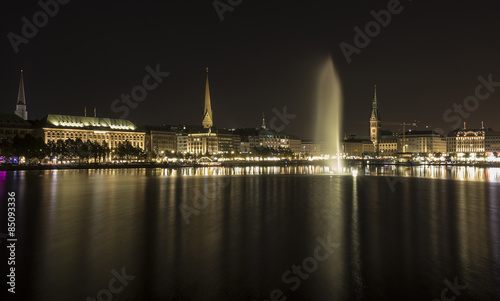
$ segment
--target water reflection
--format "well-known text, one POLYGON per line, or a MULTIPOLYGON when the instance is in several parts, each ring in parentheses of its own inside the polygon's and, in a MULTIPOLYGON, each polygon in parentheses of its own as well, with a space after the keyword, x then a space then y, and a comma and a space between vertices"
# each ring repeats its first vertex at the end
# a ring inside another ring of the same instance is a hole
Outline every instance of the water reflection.
POLYGON ((19 288, 26 300, 94 299, 98 291, 105 288, 111 276, 110 271, 124 267, 137 278, 120 294, 119 299, 142 300, 264 300, 277 288, 283 289, 288 300, 425 300, 438 299, 444 280, 457 278, 470 286, 460 297, 466 300, 488 300, 500 295, 500 206, 498 178, 498 170, 469 167, 408 167, 382 166, 358 169, 358 177, 332 175, 329 168, 317 166, 290 166, 286 167, 214 167, 167 169, 122 169, 7 172, 0 189, 19 192, 19 288), (293 291, 282 280, 282 273, 314 254, 318 236, 325 239, 329 236, 341 246, 293 291), (407 177, 392 188, 388 184, 389 176, 407 177), (180 209, 184 204, 193 210, 186 224, 186 216, 180 209))
MULTIPOLYGON (((132 169, 108 169, 86 170, 72 171, 74 170, 54 170, 40 171, 45 175, 54 177, 63 178, 65 174, 71 174, 75 172, 86 174, 90 176, 102 176, 107 175, 118 176, 122 175, 147 176, 152 175, 174 177, 181 176, 185 177, 196 176, 232 176, 263 175, 331 175, 333 170, 328 166, 309 165, 301 166, 258 166, 236 167, 200 167, 166 168, 146 169, 142 168, 132 169)), ((343 175, 354 175, 400 177, 411 177, 468 181, 495 182, 500 182, 500 168, 467 166, 404 166, 387 165, 383 166, 372 166, 362 167, 358 166, 350 167, 344 167, 343 175)), ((18 171, 22 174, 25 171, 18 171)), ((16 176, 18 172, 14 172, 16 176)))
POLYGON ((414 177, 438 179, 447 179, 467 181, 475 181, 500 182, 500 168, 467 166, 403 166, 388 165, 384 166, 371 166, 363 168, 359 167, 351 167, 351 170, 357 170, 365 175, 382 176, 414 177))

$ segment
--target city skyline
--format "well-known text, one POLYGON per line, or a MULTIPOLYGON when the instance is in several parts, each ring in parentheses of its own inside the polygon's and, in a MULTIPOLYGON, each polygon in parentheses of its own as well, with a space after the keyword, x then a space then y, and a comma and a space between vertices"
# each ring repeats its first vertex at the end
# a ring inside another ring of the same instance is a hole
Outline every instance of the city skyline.
MULTIPOLYGON (((381 114, 386 121, 397 122, 419 120, 421 127, 443 128, 445 132, 454 129, 456 111, 448 115, 450 122, 443 118, 444 113, 474 94, 481 77, 487 81, 497 82, 496 71, 500 65, 494 41, 481 39, 492 32, 494 3, 481 2, 492 7, 484 10, 465 9, 471 4, 454 2, 451 11, 444 5, 401 1, 402 12, 392 15, 390 23, 359 53, 351 54, 349 64, 339 45, 343 42, 352 45, 356 32, 353 27, 362 28, 375 17, 370 13, 385 10, 389 1, 377 1, 355 7, 348 4, 340 12, 333 9, 335 4, 313 3, 304 8, 293 4, 266 4, 263 9, 259 2, 245 2, 224 14, 223 23, 210 3, 198 7, 185 4, 156 4, 146 7, 129 4, 118 7, 101 3, 102 12, 90 12, 90 7, 72 2, 60 6, 57 14, 26 44, 20 44, 16 54, 8 38, 3 39, 3 52, 6 62, 0 76, 3 101, 2 112, 12 112, 11 100, 15 98, 19 69, 25 69, 26 95, 31 119, 39 119, 49 113, 80 115, 84 108, 97 107, 98 115, 118 118, 120 114, 111 111, 111 103, 141 83, 148 67, 160 66, 160 70, 169 74, 130 114, 128 119, 140 124, 198 124, 198 117, 189 109, 199 104, 204 92, 203 68, 210 67, 212 104, 219 127, 258 127, 261 113, 272 116, 272 111, 287 106, 288 112, 297 116, 284 131, 295 134, 305 139, 312 138, 315 114, 313 96, 318 63, 331 53, 341 79, 344 92, 344 133, 368 134, 365 125, 357 124, 367 119, 373 84, 377 84, 381 114), (125 37, 113 34, 118 25, 106 27, 106 22, 122 15, 131 16, 133 11, 138 13, 125 26, 132 29, 126 48, 114 47, 125 37), (170 24, 181 28, 195 38, 188 41, 180 35, 171 36, 170 24), (92 15, 95 20, 91 25, 80 17, 79 11, 92 15), (100 51, 89 43, 96 38, 108 50, 100 51), (261 23, 248 29, 251 17, 260 15, 261 23), (274 15, 283 10, 279 23, 273 20, 274 15), (163 40, 155 36, 164 32, 170 39, 163 40), (273 32, 282 34, 279 42, 273 39, 273 32), (297 21, 303 8, 305 20, 297 21), (425 34, 429 36, 424 44, 419 38, 425 34), (77 43, 71 36, 81 34, 77 43), (199 18, 199 9, 208 13, 199 18), (72 18, 79 20, 73 24, 66 23, 72 18), (172 50, 171 42, 180 47, 172 50), (170 18, 160 18, 163 12, 170 18), (59 39, 62 34, 70 38, 59 39)), ((461 119, 477 129, 483 120, 486 127, 500 128, 495 114, 500 94, 493 91, 487 99, 481 100, 477 109, 461 119)), ((41 9, 36 3, 11 4, 11 13, 3 19, 4 37, 10 32, 21 35, 24 14, 28 19, 41 9)))
POLYGON ((310 301, 339 300, 500 300, 500 44, 497 37, 500 2, 489 0, 420 0, 304 1, 266 0, 122 1, 23 0, 6 2, 0 14, 0 99, 0 201, 3 289, 8 300, 306 300, 310 301))
MULTIPOLYGON (((377 97, 377 86, 374 84, 369 123, 369 136, 352 134, 336 137, 340 139, 312 140, 304 139, 281 131, 296 116, 287 114, 285 106, 283 112, 275 111, 282 123, 280 127, 276 127, 277 116, 273 116, 267 129, 264 112, 261 127, 228 129, 214 125, 210 93, 208 68, 206 68, 204 107, 200 124, 161 125, 135 124, 126 118, 129 110, 135 108, 139 100, 137 91, 144 93, 153 86, 148 81, 154 77, 160 83, 162 78, 150 68, 150 75, 144 77, 143 86, 136 86, 132 91, 131 96, 122 97, 122 118, 98 117, 94 106, 94 117, 88 116, 86 106, 83 115, 49 114, 41 120, 28 120, 27 107, 25 98, 23 70, 21 70, 15 114, 2 114, 1 127, 3 149, 2 154, 17 160, 15 155, 28 154, 28 159, 48 161, 48 155, 51 162, 69 156, 70 160, 86 158, 87 153, 81 151, 84 147, 101 149, 103 153, 99 153, 99 161, 112 161, 118 159, 117 154, 123 157, 124 147, 144 159, 145 155, 158 161, 168 160, 168 156, 211 156, 216 160, 218 155, 241 159, 251 156, 262 158, 265 151, 268 155, 291 159, 323 159, 336 158, 340 163, 340 158, 349 159, 381 159, 396 160, 402 164, 409 160, 420 163, 422 159, 442 162, 470 159, 483 161, 487 156, 489 161, 496 161, 500 152, 500 133, 481 124, 481 128, 466 128, 466 122, 463 122, 463 127, 447 132, 442 129, 418 129, 417 122, 387 122, 382 119, 377 97), (381 125, 403 127, 394 132, 383 129, 381 125), (71 149, 75 144, 79 150, 70 155, 63 149, 71 149), (32 144, 36 140, 38 144, 32 144)), ((476 95, 485 97, 478 91, 488 88, 485 83, 476 89, 476 95)))
MULTIPOLYGON (((410 122, 403 121, 399 122, 382 121, 378 104, 377 95, 377 85, 374 85, 371 103, 371 108, 370 121, 358 122, 367 125, 367 133, 349 133, 344 130, 344 137, 351 136, 365 137, 372 141, 374 145, 376 154, 378 151, 378 140, 380 139, 381 131, 390 132, 397 134, 401 134, 405 131, 420 130, 430 130, 444 136, 456 130, 463 130, 467 129, 467 121, 455 123, 459 127, 453 127, 449 130, 441 128, 434 128, 430 126, 421 126, 417 120, 410 122)), ((204 96, 204 106, 201 125, 204 128, 209 129, 213 127, 222 128, 230 128, 218 126, 214 123, 212 113, 208 72, 208 67, 206 67, 205 91, 204 96)), ((20 79, 18 89, 18 94, 14 113, 25 120, 28 120, 27 116, 27 108, 25 96, 24 71, 20 69, 20 79)), ((493 129, 493 127, 484 125, 484 120, 481 120, 481 126, 474 126, 468 128, 470 129, 493 129)), ((284 113, 286 116, 286 108, 282 114, 274 108, 274 114, 273 119, 283 118, 284 113)), ((245 128, 261 128, 266 129, 265 120, 265 113, 262 113, 262 122, 261 126, 251 126, 245 128)), ((145 126, 163 126, 167 125, 171 126, 177 124, 171 124, 165 123, 161 125, 146 123, 143 124, 135 123, 136 125, 145 126)), ((196 127, 200 125, 199 123, 190 124, 181 122, 176 125, 192 126, 196 127)), ((280 130, 286 126, 282 125, 280 127, 272 126, 270 127, 277 132, 285 132, 280 130)), ((97 116, 97 107, 93 108, 94 117, 105 118, 111 118, 108 116, 97 116)), ((74 116, 87 116, 87 106, 84 106, 84 115, 75 114, 74 116)), ((243 129, 246 127, 236 126, 231 129, 243 129)), ((300 138, 307 141, 314 141, 315 139, 304 138, 300 138)), ((59 113, 56 115, 71 115, 69 114, 59 113)), ((53 114, 49 112, 44 117, 53 114)), ((118 117, 114 119, 129 119, 118 117)), ((287 132, 286 134, 296 135, 293 133, 287 132)), ((481 88, 486 89, 488 88, 480 85, 481 88)), ((463 116, 457 113, 458 117, 463 116)), ((458 113, 464 113, 463 110, 458 113)), ((484 84, 487 82, 483 79, 484 84)), ((114 113, 118 112, 115 109, 114 113)), ((124 104, 130 104, 129 102, 124 104)))

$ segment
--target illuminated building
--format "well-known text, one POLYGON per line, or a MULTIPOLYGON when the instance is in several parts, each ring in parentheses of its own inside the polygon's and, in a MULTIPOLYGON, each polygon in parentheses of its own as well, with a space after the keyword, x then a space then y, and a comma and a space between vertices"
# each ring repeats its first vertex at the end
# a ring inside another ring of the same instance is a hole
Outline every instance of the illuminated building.
POLYGON ((158 155, 164 155, 171 154, 177 152, 177 133, 163 127, 155 127, 147 126, 143 128, 146 132, 145 139, 145 150, 148 152, 153 152, 158 155))
POLYGON ((133 123, 127 120, 121 119, 117 119, 77 116, 49 114, 36 125, 35 131, 37 135, 42 137, 45 143, 52 141, 65 140, 70 139, 75 141, 78 137, 84 142, 89 141, 98 143, 109 148, 114 148, 118 147, 119 143, 130 142, 132 146, 145 149, 145 131, 139 131, 133 123))
POLYGON ((276 131, 266 127, 265 120, 263 115, 261 128, 248 128, 235 130, 235 132, 241 139, 241 152, 248 153, 254 148, 266 148, 278 150, 285 148, 290 149, 295 154, 303 153, 303 151, 300 138, 281 132, 276 131))
POLYGON ((214 128, 209 88, 208 75, 208 67, 207 70, 205 93, 204 110, 202 123, 203 129, 187 134, 187 148, 186 152, 190 154, 201 155, 233 154, 239 152, 240 146, 240 138, 234 135, 230 132, 226 130, 214 128))
MULTIPOLYGON (((260 130, 258 131, 257 146, 274 149, 286 148, 290 148, 290 136, 284 133, 276 131, 272 129, 268 129, 265 124, 265 120, 263 115, 262 125, 260 130)), ((296 146, 296 142, 294 142, 294 147, 296 146)), ((299 148, 298 152, 300 150, 300 146, 299 148)), ((300 145, 300 141, 299 144, 300 145)))
MULTIPOLYGON (((406 152, 413 153, 446 153, 446 139, 437 133, 433 131, 427 130, 429 131, 406 131, 405 136, 406 152)), ((403 141, 402 137, 399 137, 400 152, 402 149, 402 145, 403 141)))
POLYGON ((447 153, 485 153, 485 129, 458 129, 450 132, 447 136, 447 153))
POLYGON ((187 135, 180 133, 178 133, 177 136, 177 153, 182 154, 187 154, 188 152, 188 140, 189 140, 187 135))
POLYGON ((289 138, 289 147, 291 151, 295 154, 300 154, 302 151, 302 141, 298 137, 290 135, 289 138))
POLYGON ((500 132, 495 131, 490 128, 486 131, 485 136, 485 154, 490 155, 494 153, 500 153, 500 132))
POLYGON ((289 136, 283 133, 277 132, 273 130, 269 129, 262 129, 259 131, 258 138, 258 145, 262 147, 276 149, 284 148, 288 148, 290 147, 289 140, 289 136))
POLYGON ((219 151, 218 146, 218 139, 217 134, 213 133, 192 133, 188 135, 187 152, 191 154, 214 155, 218 154, 219 151))
POLYGON ((446 141, 447 153, 485 153, 489 154, 497 152, 500 152, 500 133, 491 128, 471 129, 467 129, 459 129, 452 131, 447 135, 446 141))
POLYGON ((307 156, 320 156, 320 144, 312 141, 302 141, 301 144, 301 153, 307 156))
POLYGON ((369 155, 374 155, 375 149, 372 141, 366 137, 358 136, 360 137, 354 136, 345 137, 343 142, 344 152, 347 156, 362 157, 369 155))
POLYGON ((241 140, 240 136, 234 134, 227 130, 222 130, 222 129, 217 132, 218 142, 218 150, 219 154, 231 154, 238 153, 240 148, 241 140))
POLYGON ((231 133, 230 131, 222 129, 215 129, 214 132, 207 132, 189 133, 187 136, 187 153, 192 154, 212 155, 227 154, 234 154, 240 152, 240 147, 241 141, 239 136, 231 133))
POLYGON ((379 142, 378 147, 379 145, 379 155, 384 156, 394 156, 398 151, 398 137, 395 135, 382 135, 379 142))

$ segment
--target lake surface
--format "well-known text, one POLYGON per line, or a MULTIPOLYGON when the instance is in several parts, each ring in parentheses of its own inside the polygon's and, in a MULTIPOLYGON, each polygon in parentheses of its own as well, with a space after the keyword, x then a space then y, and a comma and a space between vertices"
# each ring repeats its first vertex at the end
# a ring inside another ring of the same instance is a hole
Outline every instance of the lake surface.
MULTIPOLYGON (((71 170, 0 172, 1 232, 6 234, 7 191, 15 191, 17 200, 16 297, 25 300, 86 300, 90 298, 113 300, 272 300, 327 300, 430 300, 457 296, 457 300, 500 300, 500 169, 467 167, 404 167, 386 166, 361 168, 345 170, 345 175, 332 174, 328 167, 285 167, 71 170), (460 288, 450 288, 456 280, 460 288), (114 280, 124 271, 122 279, 114 280)), ((6 272, 6 240, 2 239, 1 267, 6 272)))

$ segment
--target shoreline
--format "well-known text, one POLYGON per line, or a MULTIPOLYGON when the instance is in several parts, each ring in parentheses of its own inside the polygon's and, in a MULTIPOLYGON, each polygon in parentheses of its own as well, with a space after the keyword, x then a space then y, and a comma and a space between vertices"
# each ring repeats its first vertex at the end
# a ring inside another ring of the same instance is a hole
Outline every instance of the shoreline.
POLYGON ((319 165, 325 165, 325 161, 282 161, 278 162, 268 161, 264 162, 226 162, 219 164, 181 163, 144 163, 110 164, 103 163, 79 164, 43 165, 0 165, 0 171, 27 170, 48 170, 71 169, 115 169, 138 168, 169 168, 173 169, 180 168, 186 168, 217 167, 236 167, 259 166, 296 166, 319 165))
MULTIPOLYGON (((219 164, 182 163, 140 163, 114 164, 100 163, 82 164, 48 165, 0 165, 0 171, 35 170, 49 170, 72 169, 116 169, 139 168, 171 168, 169 169, 186 168, 217 167, 247 167, 260 166, 264 167, 273 166, 302 166, 313 165, 322 166, 327 165, 328 161, 324 160, 311 161, 303 160, 298 161, 275 161, 253 162, 222 162, 219 164)), ((461 163, 433 164, 420 164, 416 163, 410 164, 403 164, 383 162, 369 162, 358 160, 352 161, 346 161, 348 166, 389 166, 389 165, 410 167, 415 166, 442 166, 446 167, 450 166, 462 166, 490 168, 500 168, 500 163, 477 163, 473 164, 461 163)))

